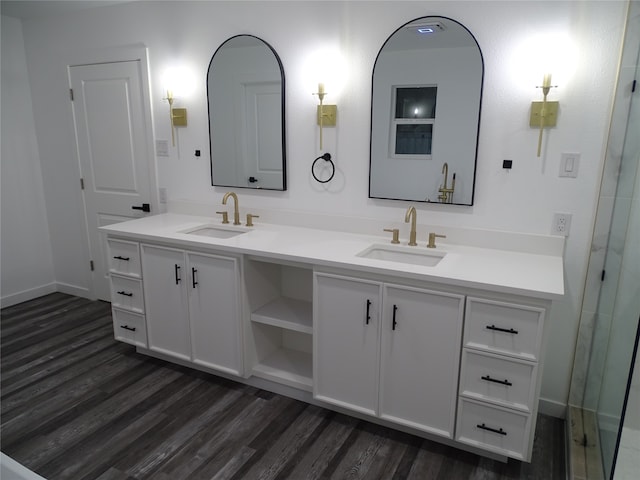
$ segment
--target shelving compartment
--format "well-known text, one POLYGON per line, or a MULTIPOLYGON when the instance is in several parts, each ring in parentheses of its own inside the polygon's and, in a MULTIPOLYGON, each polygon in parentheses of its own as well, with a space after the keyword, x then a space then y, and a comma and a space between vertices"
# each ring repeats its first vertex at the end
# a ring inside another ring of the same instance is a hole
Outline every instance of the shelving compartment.
POLYGON ((247 303, 249 307, 245 340, 246 363, 252 375, 297 388, 312 391, 312 266, 289 263, 282 263, 269 259, 251 257, 244 260, 244 267, 247 303))

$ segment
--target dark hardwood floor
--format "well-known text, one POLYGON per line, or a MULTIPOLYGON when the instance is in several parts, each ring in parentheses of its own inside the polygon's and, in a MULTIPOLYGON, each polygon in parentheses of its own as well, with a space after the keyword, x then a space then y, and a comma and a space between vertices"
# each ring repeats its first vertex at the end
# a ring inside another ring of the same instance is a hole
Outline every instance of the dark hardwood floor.
POLYGON ((1 451, 48 479, 153 480, 207 479, 542 479, 565 479, 564 428, 563 421, 540 415, 532 464, 510 461, 504 464, 265 391, 137 354, 134 348, 113 340, 110 304, 59 294, 53 294, 1 310, 1 451))

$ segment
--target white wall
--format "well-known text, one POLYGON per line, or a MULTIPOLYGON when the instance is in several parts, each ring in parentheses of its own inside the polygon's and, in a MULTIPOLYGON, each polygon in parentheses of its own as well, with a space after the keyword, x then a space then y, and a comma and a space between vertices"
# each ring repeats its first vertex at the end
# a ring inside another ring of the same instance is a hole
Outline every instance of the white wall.
POLYGON ((1 260, 1 276, 0 285, 2 307, 8 306, 55 290, 52 254, 44 200, 42 175, 34 122, 21 21, 1 16, 1 53, 2 63, 0 84, 2 105, 1 122, 1 236, 0 240, 1 260))
POLYGON ((416 17, 432 14, 451 17, 466 25, 480 43, 486 63, 474 207, 417 205, 419 224, 475 227, 549 235, 553 212, 572 212, 573 218, 565 256, 567 296, 553 307, 541 396, 560 407, 566 402, 596 200, 627 3, 616 1, 543 1, 483 2, 476 1, 238 2, 140 2, 88 10, 58 18, 29 20, 23 24, 43 173, 57 281, 86 289, 89 276, 82 262, 69 261, 84 253, 82 212, 65 66, 87 50, 143 43, 149 48, 156 138, 169 139, 168 115, 160 78, 166 67, 179 62, 192 69, 198 82, 193 97, 176 101, 175 107, 189 107, 189 127, 179 131, 178 145, 169 158, 158 158, 159 184, 167 189, 169 200, 210 206, 211 213, 219 206, 224 189, 209 186, 208 133, 205 78, 211 55, 224 40, 241 32, 259 36, 273 46, 283 61, 287 84, 288 192, 241 191, 241 206, 372 218, 383 223, 402 219, 408 203, 368 199, 368 179, 371 72, 377 52, 395 28, 416 17), (561 99, 558 126, 546 134, 542 158, 535 157, 537 131, 528 127, 529 102, 540 99, 539 78, 522 78, 527 59, 519 47, 535 34, 566 34, 578 44, 577 70, 572 80, 553 90, 549 100, 561 99), (316 98, 310 95, 319 79, 308 79, 310 54, 325 46, 337 48, 345 58, 347 83, 342 94, 325 99, 338 105, 338 127, 325 136, 325 149, 331 152, 339 170, 335 180, 324 189, 313 183, 308 169, 317 155, 316 98), (558 178, 560 152, 581 152, 580 176, 576 179, 558 178), (501 168, 503 159, 514 159, 514 169, 508 173, 501 168), (202 157, 193 156, 194 149, 202 149, 202 157))

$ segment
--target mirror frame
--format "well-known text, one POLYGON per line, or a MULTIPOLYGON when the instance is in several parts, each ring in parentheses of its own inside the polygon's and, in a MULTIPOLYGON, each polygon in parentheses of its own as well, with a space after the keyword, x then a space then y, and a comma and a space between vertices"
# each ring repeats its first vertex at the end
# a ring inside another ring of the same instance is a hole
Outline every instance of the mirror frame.
POLYGON ((244 188, 251 190, 287 191, 287 173, 286 150, 286 118, 285 114, 286 110, 285 106, 286 102, 285 95, 285 74, 282 62, 277 52, 270 44, 259 37, 249 34, 237 34, 225 40, 215 51, 211 58, 207 71, 206 83, 209 144, 211 185, 215 187, 244 188), (210 84, 209 79, 211 72, 212 63, 217 53, 230 41, 239 37, 250 37, 256 39, 270 49, 274 56, 279 68, 281 76, 281 140, 282 162, 282 188, 268 188, 234 185, 230 185, 214 182, 213 159, 213 152, 211 134, 211 103, 210 84))
POLYGON ((383 200, 390 200, 410 202, 417 202, 432 205, 444 205, 473 206, 475 198, 475 188, 476 184, 478 152, 484 83, 485 64, 482 50, 476 38, 466 26, 460 22, 452 18, 439 15, 426 15, 421 17, 417 17, 406 22, 392 32, 387 38, 380 48, 377 54, 372 71, 371 81, 370 130, 369 182, 368 189, 368 198, 383 200), (482 68, 480 79, 480 85, 478 111, 477 128, 475 134, 475 150, 473 162, 473 171, 470 203, 445 203, 423 200, 414 200, 375 196, 372 196, 371 189, 372 162, 373 156, 373 124, 374 102, 374 78, 380 55, 387 44, 395 34, 411 24, 426 19, 431 19, 435 20, 440 19, 454 22, 467 31, 477 46, 482 68))

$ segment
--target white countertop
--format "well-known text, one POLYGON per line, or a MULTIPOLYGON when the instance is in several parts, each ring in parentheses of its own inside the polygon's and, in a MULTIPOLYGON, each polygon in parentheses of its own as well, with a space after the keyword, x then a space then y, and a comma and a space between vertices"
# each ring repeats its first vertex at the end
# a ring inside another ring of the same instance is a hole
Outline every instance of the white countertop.
POLYGON ((445 239, 437 239, 437 249, 427 249, 424 240, 410 251, 429 253, 436 252, 447 254, 435 267, 423 266, 397 262, 358 257, 357 254, 374 244, 395 247, 390 242, 390 236, 375 236, 255 222, 256 226, 249 228, 221 224, 220 219, 171 213, 166 213, 101 227, 108 235, 140 241, 161 242, 185 248, 213 248, 222 252, 252 255, 328 267, 353 269, 364 272, 391 275, 443 284, 482 289, 547 299, 557 299, 564 295, 564 283, 563 260, 561 256, 519 252, 446 243, 445 239), (183 233, 207 225, 250 230, 246 233, 226 239, 183 233))

